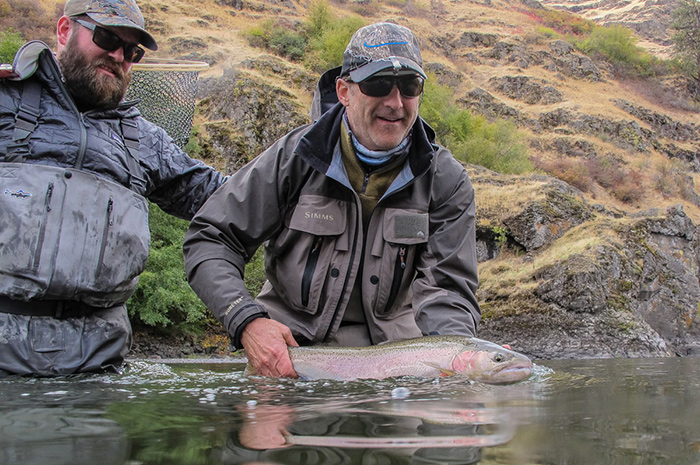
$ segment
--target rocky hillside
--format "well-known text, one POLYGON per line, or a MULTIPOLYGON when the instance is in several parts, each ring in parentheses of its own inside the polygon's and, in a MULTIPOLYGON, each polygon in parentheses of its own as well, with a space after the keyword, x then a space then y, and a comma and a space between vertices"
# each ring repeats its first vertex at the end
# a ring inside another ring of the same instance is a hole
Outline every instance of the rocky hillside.
MULTIPOLYGON (((700 312, 700 190, 700 114, 680 79, 671 75, 661 79, 617 78, 612 66, 582 54, 565 41, 540 33, 534 12, 545 7, 533 0, 407 1, 346 0, 330 3, 335 15, 356 15, 367 23, 385 19, 412 27, 421 40, 427 67, 440 83, 451 87, 460 106, 493 119, 513 121, 525 140, 538 174, 505 176, 474 165, 467 165, 477 192, 478 239, 481 284, 478 296, 484 316, 479 336, 503 343, 538 358, 689 355, 696 353, 700 338, 698 316, 700 312)), ((312 92, 318 75, 299 63, 273 56, 250 45, 242 32, 269 19, 293 24, 306 18, 308 0, 139 0, 161 46, 156 57, 207 61, 212 67, 201 76, 195 129, 202 156, 231 173, 292 127, 307 121, 312 92)), ((615 21, 623 23, 649 9, 628 1, 625 8, 617 8, 615 21)), ((660 33, 651 32, 645 41, 664 44, 665 19, 660 33)), ((591 19, 603 20, 591 12, 605 9, 606 1, 588 5, 591 19)), ((659 0, 659 9, 668 12, 668 6, 659 0)))
POLYGON ((667 57, 671 55, 673 43, 668 28, 671 23, 671 11, 678 6, 678 0, 545 0, 541 3, 550 8, 572 12, 603 25, 618 24, 630 28, 636 32, 642 45, 658 56, 667 57))

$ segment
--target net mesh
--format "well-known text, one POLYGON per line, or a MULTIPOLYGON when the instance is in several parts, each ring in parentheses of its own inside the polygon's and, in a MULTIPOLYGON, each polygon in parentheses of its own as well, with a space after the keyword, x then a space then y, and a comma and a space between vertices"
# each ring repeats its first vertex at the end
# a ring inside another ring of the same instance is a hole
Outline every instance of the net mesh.
POLYGON ((141 101, 136 105, 143 117, 161 127, 171 136, 179 147, 184 147, 189 138, 193 120, 199 72, 208 69, 208 63, 191 61, 148 59, 134 65, 132 69, 132 79, 126 95, 127 100, 136 99, 141 101))

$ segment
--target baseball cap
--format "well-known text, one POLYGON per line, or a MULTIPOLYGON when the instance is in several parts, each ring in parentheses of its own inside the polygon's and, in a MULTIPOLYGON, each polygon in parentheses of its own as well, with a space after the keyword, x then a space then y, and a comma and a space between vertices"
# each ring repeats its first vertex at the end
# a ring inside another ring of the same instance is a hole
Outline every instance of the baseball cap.
POLYGON ((420 75, 424 78, 428 78, 422 68, 423 63, 417 38, 410 29, 391 23, 382 22, 360 28, 352 37, 344 53, 341 76, 349 75, 353 81, 360 82, 383 70, 392 69, 396 72, 410 70, 420 75))
POLYGON ((157 44, 153 37, 144 29, 145 23, 143 15, 134 0, 68 0, 64 7, 64 15, 70 17, 82 15, 86 15, 102 26, 125 27, 136 29, 141 32, 140 44, 151 50, 157 50, 157 44))

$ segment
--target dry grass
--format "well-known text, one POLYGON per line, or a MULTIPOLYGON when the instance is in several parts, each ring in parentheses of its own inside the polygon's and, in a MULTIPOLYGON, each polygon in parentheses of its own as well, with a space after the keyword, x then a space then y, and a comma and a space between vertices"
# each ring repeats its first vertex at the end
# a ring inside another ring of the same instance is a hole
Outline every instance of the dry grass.
POLYGON ((586 256, 593 254, 598 246, 606 244, 610 245, 621 244, 617 231, 626 221, 603 218, 587 222, 572 229, 550 246, 541 251, 537 251, 527 254, 506 249, 498 258, 479 264, 480 291, 489 294, 502 295, 509 295, 516 288, 520 291, 532 290, 540 284, 536 278, 538 271, 563 261, 569 257, 578 254, 586 256))

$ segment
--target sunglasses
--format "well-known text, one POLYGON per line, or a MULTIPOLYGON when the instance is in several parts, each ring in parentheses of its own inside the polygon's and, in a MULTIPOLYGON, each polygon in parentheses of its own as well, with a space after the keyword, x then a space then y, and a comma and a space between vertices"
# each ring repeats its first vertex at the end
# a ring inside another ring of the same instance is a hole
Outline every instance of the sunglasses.
POLYGON ((109 52, 113 52, 123 47, 125 61, 133 63, 137 63, 141 60, 145 53, 143 49, 137 45, 128 43, 124 41, 118 36, 112 32, 93 23, 82 20, 75 20, 82 26, 93 31, 92 41, 101 48, 109 52))
MULTIPOLYGON (((357 83, 361 92, 365 95, 372 97, 384 97, 389 95, 395 84, 403 97, 410 98, 414 98, 419 96, 423 90, 424 81, 422 77, 415 75, 408 75, 404 76, 376 76, 357 83)), ((346 79, 347 82, 355 82, 349 79, 346 79)))

